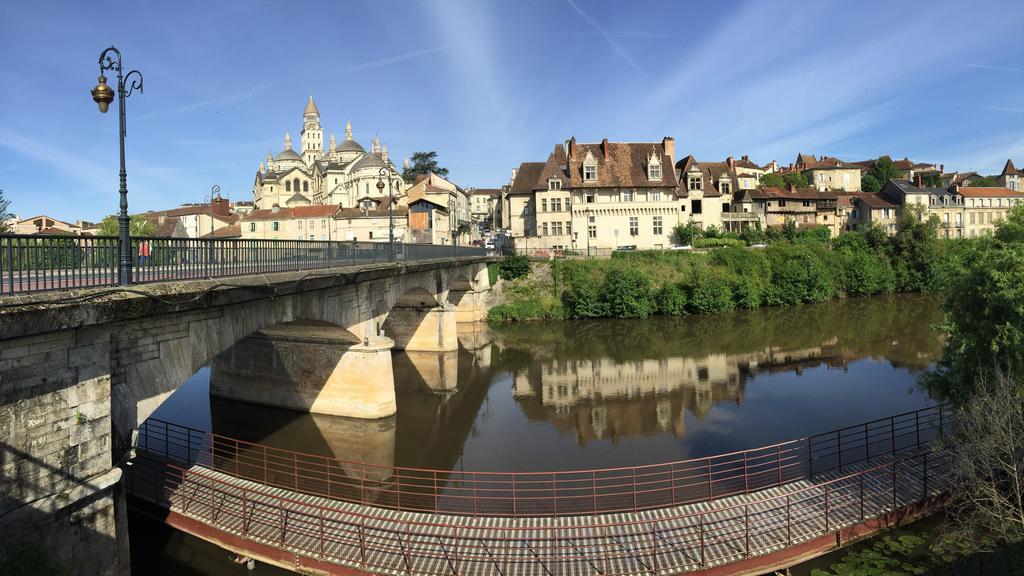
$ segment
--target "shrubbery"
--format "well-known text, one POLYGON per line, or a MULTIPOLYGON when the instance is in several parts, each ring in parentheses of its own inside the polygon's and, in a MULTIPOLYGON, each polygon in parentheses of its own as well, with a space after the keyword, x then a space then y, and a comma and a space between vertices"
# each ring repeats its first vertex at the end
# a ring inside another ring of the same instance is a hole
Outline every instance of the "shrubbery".
POLYGON ((501 277, 507 280, 513 280, 529 275, 531 268, 531 264, 527 256, 509 252, 499 264, 499 273, 501 277))
POLYGON ((746 244, 742 239, 723 237, 706 237, 695 240, 693 243, 693 248, 709 248, 732 247, 742 247, 746 244))

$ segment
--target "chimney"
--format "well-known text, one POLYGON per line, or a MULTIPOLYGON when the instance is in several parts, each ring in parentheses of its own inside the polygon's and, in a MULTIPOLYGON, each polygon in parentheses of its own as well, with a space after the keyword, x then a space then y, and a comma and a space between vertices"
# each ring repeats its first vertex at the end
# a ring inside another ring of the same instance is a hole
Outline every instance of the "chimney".
MULTIPOLYGON (((915 177, 915 185, 919 187, 923 186, 923 178, 920 174, 916 174, 915 177)), ((913 175, 913 170, 912 173, 913 175)))
POLYGON ((605 160, 608 160, 609 156, 609 148, 608 139, 604 138, 601 143, 601 149, 605 160))
POLYGON ((576 140, 574 136, 567 141, 568 154, 569 160, 576 160, 576 140))
POLYGON ((794 184, 790 184, 789 189, 790 192, 792 193, 796 193, 796 187, 794 184))
POLYGON ((675 164, 674 157, 675 148, 674 150, 675 141, 673 137, 667 136, 664 137, 662 142, 664 150, 665 155, 669 157, 670 161, 673 165, 675 164))
POLYGON ((728 156, 726 160, 727 166, 731 169, 733 169, 735 164, 734 158, 732 156, 728 156))
POLYGON ((511 180, 514 182, 515 179, 518 171, 518 170, 519 169, 513 168, 511 172, 511 180))
POLYGON ((273 213, 277 213, 280 211, 280 207, 279 204, 274 203, 271 209, 272 214, 273 213))
POLYGON ((940 164, 939 169, 940 173, 943 174, 944 174, 944 164, 940 164))
POLYGON ((749 157, 748 155, 744 155, 741 157, 743 161, 749 161, 749 157))
POLYGON ((160 214, 158 218, 158 223, 159 225, 163 225, 164 224, 166 219, 166 215, 164 214, 160 214))

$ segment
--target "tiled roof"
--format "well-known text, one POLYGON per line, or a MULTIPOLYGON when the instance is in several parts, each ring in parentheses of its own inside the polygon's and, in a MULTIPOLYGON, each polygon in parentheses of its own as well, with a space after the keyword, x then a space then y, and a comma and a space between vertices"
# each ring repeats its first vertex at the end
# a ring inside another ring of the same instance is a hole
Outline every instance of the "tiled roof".
POLYGON ((622 187, 677 187, 678 183, 672 165, 672 159, 667 155, 661 142, 617 143, 605 141, 598 143, 576 143, 574 139, 569 142, 567 165, 570 188, 622 187), (652 152, 659 158, 662 166, 661 177, 657 180, 648 180, 648 160, 652 152), (597 162, 597 178, 591 181, 583 181, 583 166, 588 154, 597 162))
POLYGON ((500 194, 500 189, 480 188, 472 190, 471 195, 476 196, 495 196, 500 194))
POLYGON ((162 213, 145 213, 146 220, 154 226, 153 236, 160 237, 172 237, 180 222, 180 217, 167 215, 162 213))
POLYGON ((816 170, 825 169, 861 169, 860 165, 847 163, 837 158, 832 157, 828 157, 806 167, 808 170, 812 169, 816 170))
POLYGON ((1020 170, 1016 169, 1011 159, 1008 159, 1002 171, 1001 176, 1012 175, 1024 175, 1020 170))
POLYGON ((891 202, 882 197, 877 193, 860 193, 853 196, 865 204, 870 208, 874 209, 885 208, 895 208, 899 206, 891 202))
POLYGON ((338 209, 340 205, 332 204, 322 205, 299 206, 286 208, 268 209, 255 210, 244 218, 245 221, 260 220, 283 220, 297 218, 304 218, 327 217, 332 216, 338 209))
POLYGON ((207 233, 201 236, 201 238, 237 238, 241 237, 241 224, 232 224, 234 225, 229 225, 216 230, 211 233, 207 233))
POLYGON ((748 157, 744 156, 739 159, 734 161, 734 167, 756 169, 760 170, 761 168, 754 162, 750 161, 748 157))
POLYGON ((809 154, 799 153, 797 157, 796 164, 812 165, 816 163, 817 161, 814 156, 809 154))
MULTIPOLYGON (((148 218, 152 216, 179 217, 189 215, 211 215, 211 208, 209 204, 197 204, 193 205, 183 206, 173 209, 157 211, 150 211, 143 214, 148 218)), ((214 218, 223 222, 233 223, 237 220, 237 216, 233 215, 224 215, 213 213, 214 218)))
POLYGON ((537 179, 534 189, 548 189, 548 180, 557 179, 562 181, 563 185, 567 187, 570 181, 570 178, 566 170, 566 155, 564 146, 561 144, 557 144, 547 160, 537 179))
POLYGON ((820 191, 814 188, 798 188, 794 189, 775 187, 764 187, 749 192, 752 199, 789 199, 812 200, 836 200, 838 195, 834 192, 826 191, 820 191))
POLYGON ((527 195, 532 193, 536 186, 540 176, 545 166, 545 162, 523 162, 517 171, 516 176, 511 189, 508 195, 527 195))
POLYGON ((1024 193, 1017 192, 1003 187, 958 187, 957 192, 965 197, 987 197, 1024 198, 1024 193))

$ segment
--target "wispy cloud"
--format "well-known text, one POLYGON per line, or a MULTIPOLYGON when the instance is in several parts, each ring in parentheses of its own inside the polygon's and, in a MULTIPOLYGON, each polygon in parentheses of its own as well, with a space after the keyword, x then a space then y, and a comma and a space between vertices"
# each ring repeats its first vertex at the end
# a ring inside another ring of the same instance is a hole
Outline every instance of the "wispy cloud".
POLYGON ((153 112, 139 116, 139 120, 163 116, 187 114, 204 108, 226 106, 252 98, 267 91, 272 87, 272 83, 261 83, 255 85, 244 91, 205 100, 194 102, 177 107, 153 112))
POLYGON ((1024 113, 1024 108, 1006 107, 997 106, 979 105, 965 105, 965 107, 982 110, 998 111, 1003 112, 1024 113))
POLYGON ((642 74, 647 74, 633 59, 624 48, 621 43, 614 39, 597 21, 584 11, 580 7, 574 0, 566 0, 573 10, 583 18, 607 43, 613 52, 633 68, 642 74))
POLYGON ((1024 73, 1024 68, 1019 68, 998 66, 979 64, 963 64, 962 66, 970 68, 982 69, 1000 71, 1007 71, 1011 72, 1024 73))
POLYGON ((5 129, 0 129, 0 147, 7 148, 13 153, 21 156, 62 174, 81 185, 81 189, 94 190, 97 183, 109 181, 114 173, 106 167, 92 161, 70 154, 66 147, 59 148, 49 145, 20 133, 5 129))
POLYGON ((350 68, 350 71, 356 71, 377 68, 435 53, 442 52, 467 45, 463 43, 454 43, 430 48, 413 51, 385 58, 375 60, 356 65, 350 68))

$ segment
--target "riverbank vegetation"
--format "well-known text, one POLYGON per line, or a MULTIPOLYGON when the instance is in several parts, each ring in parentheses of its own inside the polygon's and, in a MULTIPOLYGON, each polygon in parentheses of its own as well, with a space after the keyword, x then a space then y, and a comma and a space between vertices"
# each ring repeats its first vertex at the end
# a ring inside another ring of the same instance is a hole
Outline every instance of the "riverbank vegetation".
MULTIPOLYGON (((943 241, 936 239, 939 222, 907 216, 893 236, 876 228, 828 239, 827 230, 783 230, 765 247, 755 248, 724 243, 721 247, 700 252, 682 251, 617 251, 611 259, 537 262, 527 275, 517 263, 518 278, 506 286, 506 302, 490 310, 489 318, 498 321, 542 319, 632 318, 727 312, 732 310, 822 302, 838 298, 902 292, 932 292, 944 287, 950 270, 958 266, 972 241, 943 241)), ((716 231, 699 239, 723 240, 716 231)))

